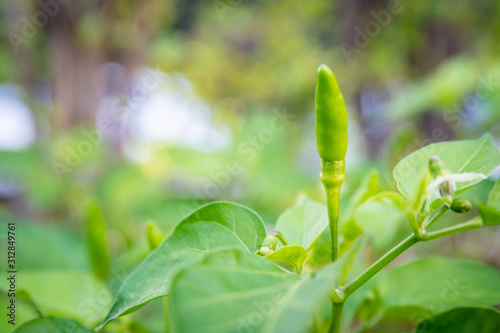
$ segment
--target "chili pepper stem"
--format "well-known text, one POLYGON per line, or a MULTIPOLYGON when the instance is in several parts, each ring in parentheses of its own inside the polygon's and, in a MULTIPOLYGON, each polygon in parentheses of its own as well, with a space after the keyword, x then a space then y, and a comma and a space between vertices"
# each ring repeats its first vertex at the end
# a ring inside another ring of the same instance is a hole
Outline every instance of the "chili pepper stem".
POLYGON ((341 316, 343 308, 345 302, 340 302, 342 303, 332 303, 332 313, 330 327, 329 332, 332 333, 338 333, 340 332, 341 322, 341 316))
POLYGON ((339 247, 338 240, 339 203, 341 186, 345 178, 345 160, 339 161, 328 161, 322 160, 321 166, 320 179, 324 185, 326 193, 329 222, 329 227, 331 239, 332 257, 332 261, 335 261, 338 257, 338 251, 339 247))

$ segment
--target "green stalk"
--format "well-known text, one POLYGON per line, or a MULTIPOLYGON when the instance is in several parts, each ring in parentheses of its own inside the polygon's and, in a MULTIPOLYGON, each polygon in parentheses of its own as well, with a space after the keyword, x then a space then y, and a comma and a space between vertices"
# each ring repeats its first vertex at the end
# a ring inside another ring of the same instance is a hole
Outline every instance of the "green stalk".
MULTIPOLYGON (((484 225, 480 217, 473 220, 433 232, 424 234, 420 236, 417 236, 413 234, 409 236, 379 259, 360 275, 347 285, 341 288, 346 298, 347 298, 383 268, 389 264, 393 260, 413 245, 420 241, 428 241, 466 231, 480 228, 484 225)), ((442 215, 447 210, 442 210, 438 215, 442 215)), ((432 222, 436 221, 434 218, 432 222)))
POLYGON ((345 160, 339 161, 328 161, 322 160, 321 166, 320 179, 324 185, 326 193, 330 235, 331 237, 332 261, 335 261, 338 257, 338 251, 339 247, 338 240, 339 203, 341 186, 345 178, 345 160))
POLYGON ((427 228, 431 226, 433 224, 443 215, 449 210, 449 207, 445 205, 444 205, 438 213, 433 217, 432 218, 424 227, 427 228))
POLYGON ((342 288, 346 298, 349 296, 359 288, 383 268, 389 264, 393 260, 413 245, 419 241, 419 238, 413 234, 412 234, 388 252, 382 257, 373 264, 364 272, 356 278, 351 282, 342 288))
POLYGON ((438 231, 427 233, 422 236, 422 240, 426 241, 440 238, 458 233, 479 228, 483 226, 483 222, 482 222, 481 218, 476 218, 472 220, 451 227, 445 228, 438 231))
POLYGON ((332 303, 332 311, 331 322, 329 332, 332 333, 338 333, 340 332, 341 322, 341 316, 343 308, 345 302, 337 303, 333 302, 335 303, 332 303))

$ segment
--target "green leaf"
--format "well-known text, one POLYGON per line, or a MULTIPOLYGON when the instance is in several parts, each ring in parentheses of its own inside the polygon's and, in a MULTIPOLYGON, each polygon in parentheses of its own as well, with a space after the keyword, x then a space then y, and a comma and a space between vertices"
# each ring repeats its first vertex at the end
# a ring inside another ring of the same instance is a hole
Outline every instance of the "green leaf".
POLYGON ((279 216, 276 227, 276 230, 282 233, 285 238, 290 245, 299 245, 303 247, 308 251, 311 249, 328 225, 328 215, 326 206, 323 204, 315 202, 305 197, 299 204, 287 210, 279 216))
MULTIPOLYGON (((15 304, 15 324, 17 328, 19 325, 32 319, 38 318, 40 315, 29 301, 25 301, 18 292, 16 295, 15 304)), ((13 325, 8 322, 8 320, 11 320, 10 315, 10 310, 6 308, 8 307, 11 299, 6 292, 0 291, 0 304, 5 307, 4 320, 0 321, 0 332, 11 332, 13 325)))
POLYGON ((274 252, 264 257, 269 260, 276 261, 285 262, 291 264, 296 270, 299 275, 302 271, 303 266, 308 257, 306 250, 302 247, 297 245, 289 245, 281 247, 274 252))
POLYGON ((498 210, 500 210, 500 180, 499 178, 497 182, 490 193, 488 200, 488 205, 498 210))
POLYGON ((88 325, 95 325, 101 321, 106 310, 111 304, 112 296, 107 287, 90 273, 84 272, 52 271, 23 271, 21 276, 17 281, 17 295, 21 298, 26 298, 31 302, 43 313, 74 318, 88 325))
MULTIPOLYGON (((443 160, 446 167, 451 173, 463 173, 468 172, 481 173, 487 176, 491 174, 500 164, 500 150, 493 143, 489 134, 487 134, 477 140, 445 142, 427 145, 403 159, 394 169, 394 176, 398 184, 398 188, 403 195, 408 198, 411 194, 415 192, 419 184, 420 178, 424 171, 428 168, 429 158, 434 155, 438 155, 443 160)), ((469 181, 457 183, 457 190, 460 192, 472 186, 481 180, 478 179, 469 181)))
POLYGON ((332 287, 339 284, 345 265, 349 262, 350 256, 345 256, 316 274, 306 277, 289 273, 259 256, 253 256, 239 250, 225 250, 214 253, 207 254, 204 259, 180 271, 174 279, 169 304, 174 330, 180 332, 199 332, 203 326, 203 332, 285 332, 290 333, 311 331, 315 313, 333 291, 332 287))
POLYGON ((473 333, 500 332, 500 312, 496 310, 488 308, 457 308, 429 319, 419 324, 415 333, 473 333))
POLYGON ((178 225, 169 237, 164 240, 140 265, 135 271, 128 276, 121 286, 114 304, 101 326, 105 325, 109 321, 120 316, 134 311, 143 306, 148 302, 154 299, 168 294, 171 280, 179 268, 186 267, 197 261, 205 253, 226 248, 238 248, 253 253, 260 247, 266 235, 265 227, 261 219, 254 211, 237 204, 226 202, 210 203, 195 211, 178 225))
POLYGON ((203 326, 203 332, 210 333, 247 331, 252 332, 259 331, 274 310, 278 301, 285 296, 288 290, 296 283, 301 280, 300 276, 285 271, 266 259, 237 250, 226 250, 207 254, 204 259, 181 271, 176 276, 172 284, 172 291, 169 297, 169 309, 171 309, 171 320, 176 332, 199 332, 203 326))
MULTIPOLYGON (((16 262, 19 271, 30 270, 41 270, 45 269, 58 270, 69 270, 74 271, 79 270, 86 271, 91 269, 89 264, 87 246, 83 240, 64 226, 51 226, 46 224, 26 222, 16 222, 16 234, 18 238, 23 240, 23 246, 17 248, 16 255, 18 259, 16 262)), ((4 219, 0 219, 5 224, 12 221, 4 219)))
POLYGON ((53 317, 48 315, 47 317, 43 317, 34 319, 24 323, 13 330, 11 333, 38 333, 42 332, 59 333, 91 333, 94 331, 71 319, 53 317))
POLYGON ((405 200, 403 196, 396 192, 382 192, 369 199, 359 206, 354 217, 356 222, 371 241, 374 247, 379 250, 383 249, 392 244, 401 227, 407 225, 405 210, 405 200))
POLYGON ((356 223, 354 217, 357 207, 368 199, 379 192, 380 188, 379 183, 379 177, 378 172, 374 170, 364 177, 360 184, 351 198, 345 210, 342 211, 341 218, 341 230, 344 237, 344 242, 350 240, 351 242, 361 235, 360 227, 356 223))
POLYGON ((500 224, 500 179, 499 179, 492 190, 489 197, 487 205, 480 204, 478 208, 483 221, 484 226, 496 225, 500 224))
POLYGON ((379 174, 377 170, 373 170, 365 176, 350 199, 346 209, 342 211, 342 220, 348 220, 353 217, 357 207, 368 199, 376 194, 380 191, 379 178, 379 174))
POLYGON ((280 332, 293 333, 300 333, 313 331, 315 317, 324 307, 325 301, 327 305, 332 302, 328 296, 331 295, 335 286, 340 286, 342 278, 348 273, 350 265, 354 257, 358 252, 363 243, 361 239, 351 247, 348 253, 326 267, 319 272, 297 282, 289 289, 284 297, 280 299, 273 314, 264 327, 263 332, 268 333, 280 332))
POLYGON ((498 210, 492 207, 486 205, 482 205, 480 204, 478 208, 482 219, 483 221, 483 225, 486 226, 499 225, 500 223, 500 210, 498 210))
POLYGON ((500 303, 500 284, 495 282, 500 280, 500 271, 480 263, 469 261, 447 258, 430 258, 417 260, 394 269, 376 278, 375 288, 382 301, 382 310, 387 318, 404 318, 414 321, 424 320, 433 315, 458 307, 483 306, 492 306, 500 303))

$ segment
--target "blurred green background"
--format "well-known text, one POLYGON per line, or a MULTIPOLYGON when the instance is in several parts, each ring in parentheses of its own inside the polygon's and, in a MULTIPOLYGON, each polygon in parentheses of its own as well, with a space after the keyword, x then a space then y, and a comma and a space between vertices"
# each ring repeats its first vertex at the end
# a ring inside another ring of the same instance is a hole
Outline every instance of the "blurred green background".
MULTIPOLYGON (((271 228, 279 214, 303 194, 323 202, 323 190, 318 177, 320 160, 315 147, 314 118, 314 93, 317 67, 324 62, 334 70, 348 105, 350 142, 343 198, 348 198, 366 173, 375 168, 380 172, 382 189, 395 189, 392 170, 399 160, 414 150, 432 142, 477 138, 487 131, 500 144, 500 2, 491 0, 473 1, 331 1, 153 0, 145 1, 28 0, 1 2, 0 79, 0 215, 3 222, 16 222, 18 238, 18 267, 26 275, 23 286, 30 294, 17 312, 20 321, 36 316, 32 302, 44 313, 69 315, 93 324, 103 318, 114 293, 126 274, 147 255, 146 224, 152 219, 166 235, 188 213, 208 201, 227 200, 239 202, 257 211, 271 228), (89 207, 97 206, 105 224, 106 248, 102 254, 110 260, 103 274, 97 274, 86 244, 89 207), (67 311, 80 295, 67 295, 67 299, 57 301, 56 292, 65 282, 102 291, 92 309, 67 311), (54 276, 70 276, 56 284, 54 276)), ((498 230, 456 236, 420 249, 481 259, 500 267, 498 230)), ((149 306, 124 321, 132 331, 155 331, 162 323, 155 306, 149 306)), ((486 184, 468 195, 483 200, 493 181, 499 177, 498 171, 486 184)))

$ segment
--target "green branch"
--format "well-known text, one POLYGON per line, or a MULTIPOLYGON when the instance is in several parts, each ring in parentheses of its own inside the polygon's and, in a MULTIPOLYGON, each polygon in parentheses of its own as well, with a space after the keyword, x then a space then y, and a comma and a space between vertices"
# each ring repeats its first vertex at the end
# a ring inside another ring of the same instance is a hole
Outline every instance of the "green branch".
POLYGON ((335 303, 332 303, 332 311, 331 322, 329 332, 332 333, 338 333, 340 332, 341 322, 341 317, 344 304, 344 302, 338 303, 333 302, 335 303))
MULTIPOLYGON (((383 268, 389 264, 393 260, 413 245, 420 241, 427 241, 436 239, 462 232, 479 228, 483 226, 483 223, 480 217, 477 217, 470 221, 436 231, 435 232, 425 233, 420 236, 413 234, 409 236, 379 259, 366 270, 351 282, 340 289, 345 293, 345 298, 347 298, 383 268)), ((437 214, 440 216, 447 210, 442 210, 437 214)), ((434 218, 431 222, 436 222, 434 218)))
POLYGON ((364 272, 347 285, 341 288, 344 292, 346 298, 349 296, 359 288, 383 268, 402 253, 419 241, 418 237, 412 234, 388 252, 373 264, 364 272))
POLYGON ((424 227, 426 228, 431 226, 433 224, 443 215, 449 210, 449 207, 445 205, 444 205, 438 213, 434 216, 426 223, 424 227))
POLYGON ((445 228, 434 232, 426 233, 420 238, 424 241, 427 241, 436 239, 451 235, 465 231, 476 229, 482 227, 483 223, 481 218, 478 217, 473 220, 456 225, 451 227, 445 228))

